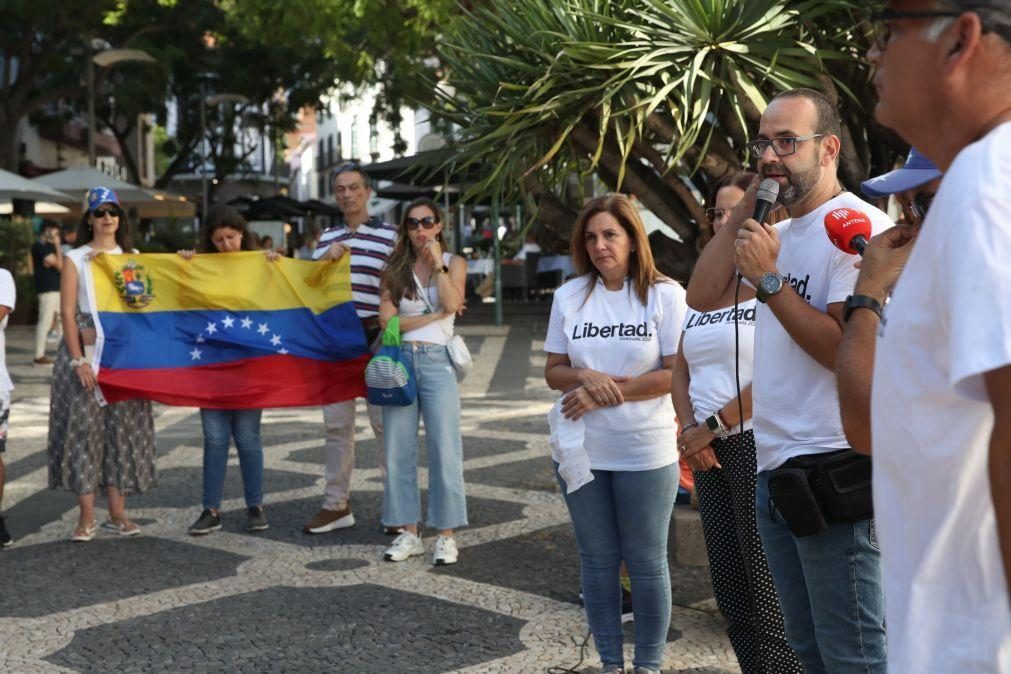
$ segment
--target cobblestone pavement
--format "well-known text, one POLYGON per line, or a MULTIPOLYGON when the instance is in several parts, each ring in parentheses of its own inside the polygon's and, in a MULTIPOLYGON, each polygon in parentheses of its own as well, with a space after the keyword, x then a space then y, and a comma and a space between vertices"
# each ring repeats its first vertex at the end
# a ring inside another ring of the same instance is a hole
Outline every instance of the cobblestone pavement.
MULTIPOLYGON (((300 526, 319 509, 322 491, 322 415, 318 409, 275 409, 264 413, 266 511, 272 527, 259 535, 245 533, 241 482, 234 451, 226 483, 222 531, 197 539, 185 532, 200 510, 202 437, 196 409, 156 406, 159 487, 127 501, 131 516, 144 528, 142 537, 119 540, 105 533, 86 545, 66 542, 77 518, 72 495, 46 489, 46 442, 50 372, 31 365, 31 329, 19 325, 8 329, 8 363, 16 382, 4 507, 16 544, 0 553, 0 672, 325 672, 544 672, 553 665, 584 672, 600 671, 592 646, 580 650, 588 632, 578 598, 578 563, 568 517, 551 471, 545 416, 553 399, 542 382, 544 317, 529 309, 502 327, 483 325, 473 318, 462 329, 477 365, 462 387, 464 448, 470 527, 459 531, 460 563, 435 569, 429 562, 435 532, 425 532, 429 555, 393 565, 380 559, 389 540, 379 529, 381 490, 374 440, 359 402, 358 455, 352 497, 357 527, 319 536, 303 536, 300 526)), ((663 671, 721 673, 738 671, 715 606, 706 568, 676 564, 672 551, 673 617, 663 671)), ((635 626, 627 625, 627 644, 635 626)))

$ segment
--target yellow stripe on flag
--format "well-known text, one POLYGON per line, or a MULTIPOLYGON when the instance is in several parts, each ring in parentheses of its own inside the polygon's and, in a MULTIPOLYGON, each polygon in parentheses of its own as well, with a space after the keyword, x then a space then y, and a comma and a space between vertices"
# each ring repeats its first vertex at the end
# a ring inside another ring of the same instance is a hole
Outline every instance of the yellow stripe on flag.
POLYGON ((184 310, 221 309, 238 311, 275 310, 305 307, 318 314, 339 304, 351 301, 349 255, 336 262, 319 262, 282 258, 270 263, 261 251, 230 253, 198 254, 188 261, 176 254, 102 254, 94 258, 91 265, 97 311, 135 313, 184 310))

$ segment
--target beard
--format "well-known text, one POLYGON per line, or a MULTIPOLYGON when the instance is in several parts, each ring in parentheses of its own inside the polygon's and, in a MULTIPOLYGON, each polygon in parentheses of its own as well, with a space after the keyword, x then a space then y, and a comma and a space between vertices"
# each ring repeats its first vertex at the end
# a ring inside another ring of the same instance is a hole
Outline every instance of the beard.
MULTIPOLYGON (((786 175, 787 183, 780 191, 778 202, 786 206, 793 205, 807 196, 817 183, 820 177, 820 152, 816 150, 814 160, 808 168, 791 171, 781 164, 775 171, 786 175)), ((763 177, 767 177, 767 173, 763 169, 763 177)))

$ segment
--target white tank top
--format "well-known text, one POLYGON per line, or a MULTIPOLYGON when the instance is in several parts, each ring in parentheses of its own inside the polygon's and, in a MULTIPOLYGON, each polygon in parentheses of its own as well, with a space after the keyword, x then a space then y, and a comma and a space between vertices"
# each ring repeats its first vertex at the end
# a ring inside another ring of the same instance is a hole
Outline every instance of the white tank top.
MULTIPOLYGON (((427 288, 422 286, 415 275, 417 299, 409 299, 406 295, 401 299, 398 308, 399 315, 403 318, 417 316, 441 310, 441 302, 439 296, 438 286, 434 284, 427 288)), ((417 341, 445 345, 452 339, 454 332, 455 313, 449 315, 442 319, 428 324, 420 328, 403 333, 402 341, 417 341)), ((443 263, 448 267, 452 257, 451 253, 443 252, 443 263)))

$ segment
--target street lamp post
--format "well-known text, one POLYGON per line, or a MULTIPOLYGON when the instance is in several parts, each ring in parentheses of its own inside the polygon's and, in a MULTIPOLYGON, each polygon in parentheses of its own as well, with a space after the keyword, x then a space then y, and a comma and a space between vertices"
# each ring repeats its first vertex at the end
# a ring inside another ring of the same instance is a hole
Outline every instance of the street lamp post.
POLYGON ((199 106, 201 137, 201 165, 200 169, 202 194, 201 203, 202 224, 206 221, 208 201, 208 191, 206 171, 206 136, 207 132, 206 121, 206 105, 216 106, 225 103, 232 103, 244 105, 249 103, 249 99, 241 94, 229 93, 223 93, 207 96, 205 81, 201 78, 200 108, 199 106))
POLYGON ((87 46, 87 77, 88 133, 87 143, 89 167, 94 167, 96 163, 95 134, 95 65, 105 68, 118 63, 132 61, 153 63, 157 60, 143 50, 131 49, 101 49, 106 43, 100 40, 90 40, 87 46))

